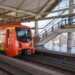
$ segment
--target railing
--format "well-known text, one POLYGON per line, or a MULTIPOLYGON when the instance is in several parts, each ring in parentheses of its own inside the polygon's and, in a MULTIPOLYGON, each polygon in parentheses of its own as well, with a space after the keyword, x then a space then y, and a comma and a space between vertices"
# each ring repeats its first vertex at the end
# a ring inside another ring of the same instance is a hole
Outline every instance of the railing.
POLYGON ((72 25, 71 26, 75 24, 75 18, 70 18, 72 19, 68 19, 62 20, 55 24, 51 24, 51 26, 49 22, 48 26, 44 27, 46 28, 38 34, 36 35, 35 40, 36 38, 35 42, 41 41, 43 39, 47 36, 49 35, 54 31, 59 28, 64 28, 64 26, 70 25, 68 26, 72 25))

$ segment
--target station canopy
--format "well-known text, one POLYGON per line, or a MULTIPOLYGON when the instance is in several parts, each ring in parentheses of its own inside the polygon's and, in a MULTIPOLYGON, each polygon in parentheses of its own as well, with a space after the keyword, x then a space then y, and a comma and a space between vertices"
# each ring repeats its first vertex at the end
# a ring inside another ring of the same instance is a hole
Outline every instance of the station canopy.
POLYGON ((22 21, 34 19, 46 17, 45 16, 50 13, 47 13, 53 10, 52 9, 62 0, 0 0, 0 22, 4 22, 15 21, 22 21))

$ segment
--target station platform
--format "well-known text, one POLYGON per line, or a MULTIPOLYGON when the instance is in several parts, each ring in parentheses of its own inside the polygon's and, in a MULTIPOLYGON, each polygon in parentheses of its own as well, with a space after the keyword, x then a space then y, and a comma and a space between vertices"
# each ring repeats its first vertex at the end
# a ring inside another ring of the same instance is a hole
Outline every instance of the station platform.
POLYGON ((40 52, 50 54, 62 56, 70 57, 75 58, 75 54, 68 53, 56 51, 52 51, 47 49, 43 46, 36 46, 36 52, 40 52))

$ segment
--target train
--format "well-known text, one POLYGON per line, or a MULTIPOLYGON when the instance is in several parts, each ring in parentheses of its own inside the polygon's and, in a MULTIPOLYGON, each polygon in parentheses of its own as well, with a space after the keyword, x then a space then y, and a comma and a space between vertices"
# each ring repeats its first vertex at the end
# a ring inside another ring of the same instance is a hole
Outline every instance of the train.
POLYGON ((14 57, 21 54, 25 54, 30 55, 35 53, 35 51, 34 44, 32 36, 31 28, 25 25, 26 26, 24 26, 19 23, 12 22, 8 23, 2 24, 0 26, 0 51, 5 53, 6 55, 10 57, 14 57))

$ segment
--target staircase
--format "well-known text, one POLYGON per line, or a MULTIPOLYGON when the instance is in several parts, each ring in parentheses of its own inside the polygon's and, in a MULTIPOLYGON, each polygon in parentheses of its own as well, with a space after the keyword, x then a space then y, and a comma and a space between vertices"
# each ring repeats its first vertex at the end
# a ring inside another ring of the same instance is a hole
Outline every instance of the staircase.
POLYGON ((42 45, 46 43, 54 38, 58 35, 64 32, 74 32, 75 30, 75 18, 71 19, 68 19, 62 20, 55 24, 51 24, 53 25, 49 24, 45 27, 43 31, 36 35, 35 40, 35 45, 42 45))

